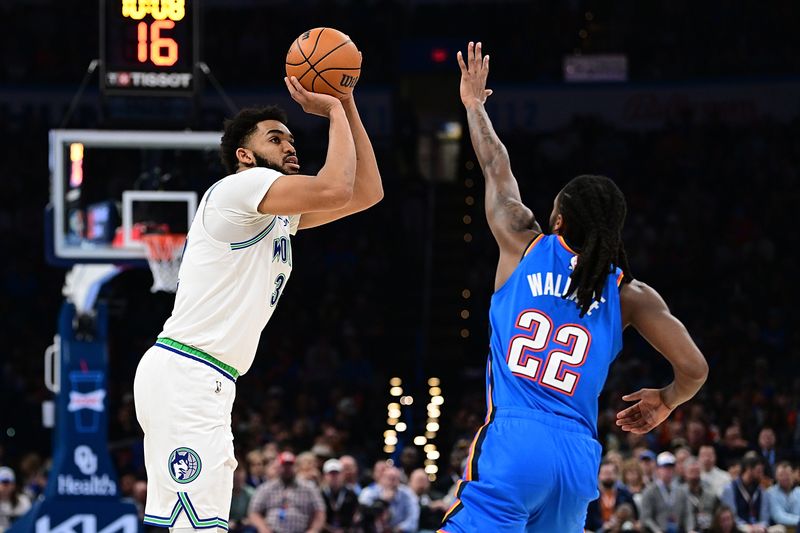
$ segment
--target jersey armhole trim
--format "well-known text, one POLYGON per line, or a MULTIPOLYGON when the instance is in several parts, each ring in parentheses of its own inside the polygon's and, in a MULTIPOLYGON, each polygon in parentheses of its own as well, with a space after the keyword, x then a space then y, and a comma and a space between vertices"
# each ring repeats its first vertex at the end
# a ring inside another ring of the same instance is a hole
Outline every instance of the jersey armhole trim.
MULTIPOLYGON (((205 194, 203 199, 198 207, 199 223, 199 228, 203 236, 208 240, 207 242, 218 249, 227 249, 229 245, 227 242, 218 240, 212 236, 205 226, 206 211, 208 207, 210 196, 212 192, 222 181, 222 179, 220 179, 211 186, 205 194)), ((219 211, 216 206, 212 206, 218 213, 219 211)))
POLYGON ((529 254, 538 243, 545 235, 544 233, 540 233, 540 234, 533 238, 525 250, 520 259, 521 260, 529 254))
POLYGON ((246 248, 255 244, 261 240, 272 230, 276 223, 278 219, 278 215, 273 215, 273 218, 269 225, 256 235, 250 239, 240 242, 230 243, 231 250, 238 250, 246 248))
POLYGON ((563 247, 568 251, 574 255, 578 255, 578 252, 574 251, 567 243, 563 236, 559 235, 558 236, 558 240, 563 247))

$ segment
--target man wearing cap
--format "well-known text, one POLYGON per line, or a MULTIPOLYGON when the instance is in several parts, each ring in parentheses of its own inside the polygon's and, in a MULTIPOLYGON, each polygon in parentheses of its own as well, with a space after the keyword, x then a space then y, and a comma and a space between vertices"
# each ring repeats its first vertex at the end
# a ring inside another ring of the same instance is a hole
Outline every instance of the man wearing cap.
POLYGON ((647 487, 654 479, 655 475, 655 463, 656 457, 655 453, 648 449, 645 449, 639 453, 638 457, 643 473, 644 482, 647 487))
POLYGON ((325 521, 325 505, 318 489, 311 483, 295 478, 295 456, 289 452, 281 452, 276 459, 279 466, 279 478, 263 484, 257 489, 250 502, 249 517, 251 523, 259 533, 320 533, 323 529, 325 521))
POLYGON ((358 508, 358 499, 355 493, 345 486, 342 462, 338 459, 333 458, 327 460, 323 466, 323 477, 322 496, 325 504, 326 514, 326 520, 325 531, 329 533, 340 533, 348 530, 353 526, 358 508))
POLYGON ((655 481, 646 488, 642 497, 642 523, 647 531, 651 533, 676 533, 689 531, 690 525, 690 514, 686 490, 675 488, 673 482, 676 459, 671 452, 661 452, 656 459, 657 467, 655 481))
POLYGON ((27 512, 31 506, 31 502, 28 496, 18 490, 16 484, 15 472, 10 467, 0 467, 0 531, 4 531, 18 518, 27 512))

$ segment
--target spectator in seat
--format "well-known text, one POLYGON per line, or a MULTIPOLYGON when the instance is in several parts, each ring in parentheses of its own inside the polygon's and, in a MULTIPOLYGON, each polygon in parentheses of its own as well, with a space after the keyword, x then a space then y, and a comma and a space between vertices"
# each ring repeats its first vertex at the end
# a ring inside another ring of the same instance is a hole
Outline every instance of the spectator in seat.
POLYGON ((321 489, 326 511, 326 520, 325 531, 331 533, 341 533, 349 530, 354 526, 358 507, 358 498, 354 492, 345 485, 343 474, 343 466, 339 459, 332 458, 327 460, 323 465, 323 484, 321 489))
POLYGON ((776 484, 767 489, 766 494, 769 505, 770 515, 771 520, 776 524, 785 526, 788 528, 797 528, 800 524, 800 486, 795 486, 793 477, 794 475, 791 464, 785 460, 776 465, 775 472, 776 484))
POLYGON ((717 457, 715 448, 710 445, 704 445, 699 448, 698 458, 701 468, 701 478, 704 483, 708 484, 712 491, 718 498, 721 497, 723 491, 732 481, 731 477, 728 473, 717 466, 717 457))
POLYGON ((21 492, 17 485, 15 472, 10 467, 0 467, 0 531, 4 531, 9 528, 12 523, 21 516, 25 514, 31 507, 31 502, 27 495, 21 492))
POLYGON ((690 516, 689 529, 694 531, 705 532, 710 529, 716 507, 718 506, 719 500, 709 485, 702 481, 700 464, 698 460, 694 458, 689 458, 685 463, 684 467, 686 483, 682 487, 687 493, 690 516))
POLYGON ((632 495, 637 513, 637 517, 641 515, 641 504, 642 494, 645 488, 644 474, 639 461, 635 458, 630 458, 624 462, 622 472, 622 481, 628 491, 632 495))
POLYGON ((359 479, 359 471, 358 464, 355 458, 349 455, 345 455, 339 458, 342 469, 342 475, 345 486, 354 492, 358 496, 362 489, 359 479))
POLYGON ((440 495, 434 495, 431 490, 431 484, 427 474, 422 468, 412 471, 409 481, 409 487, 418 497, 420 510, 419 529, 420 533, 431 533, 437 530, 441 524, 448 507, 441 498, 440 495))
POLYGON ((688 459, 692 457, 691 450, 686 446, 681 446, 674 450, 674 453, 676 461, 674 473, 673 485, 677 486, 685 483, 685 464, 688 459))
POLYGON ((374 503, 379 500, 384 502, 388 505, 389 515, 389 525, 395 533, 417 533, 419 518, 419 506, 416 494, 408 487, 401 484, 401 472, 397 467, 385 465, 376 483, 363 489, 359 497, 360 504, 368 508, 372 508, 374 503))
POLYGON ((241 465, 234 471, 231 507, 229 517, 229 531, 234 532, 242 531, 248 524, 248 510, 251 498, 255 491, 255 489, 247 484, 247 470, 241 465))
MULTIPOLYGON (((601 463, 598 476, 600 496, 591 502, 588 507, 585 528, 592 531, 601 532, 609 531, 618 525, 616 511, 622 504, 629 504, 635 509, 635 504, 632 496, 623 484, 619 483, 619 475, 617 465, 606 459, 601 463)), ((638 516, 634 511, 634 519, 638 516)))
POLYGON ((761 456, 756 452, 750 451, 742 458, 740 466, 740 475, 726 487, 722 494, 721 501, 733 510, 737 527, 747 533, 777 533, 786 531, 783 526, 769 527, 770 518, 768 501, 760 485, 763 478, 764 467, 761 456))
POLYGON ((248 485, 255 488, 267 481, 266 470, 268 463, 261 450, 257 449, 251 451, 246 455, 247 471, 246 481, 248 485))
POLYGON ((750 444, 742 436, 742 431, 738 422, 730 425, 725 429, 722 440, 718 447, 718 459, 720 464, 726 468, 733 464, 739 464, 743 456, 750 448, 750 444))
POLYGON ((774 469, 776 464, 780 462, 788 459, 788 454, 783 451, 776 448, 776 438, 775 431, 770 427, 765 427, 760 430, 758 437, 758 451, 764 460, 764 472, 767 477, 774 478, 774 469))
POLYGON ((699 420, 694 419, 687 424, 687 445, 691 450, 693 454, 698 454, 700 447, 706 444, 707 440, 707 430, 705 424, 699 420))
POLYGON ((638 458, 642 468, 645 485, 649 485, 655 478, 656 462, 656 454, 647 448, 639 453, 638 458))
POLYGON ((295 469, 295 456, 289 452, 282 452, 276 460, 279 466, 279 477, 263 484, 257 489, 250 502, 248 518, 251 524, 257 529, 258 533, 320 533, 323 529, 325 521, 325 506, 318 488, 310 482, 296 478, 295 469))
POLYGON ((714 515, 709 533, 742 533, 742 530, 737 526, 733 510, 725 505, 720 505, 714 515))
POLYGON ((690 517, 687 493, 673 485, 675 461, 675 456, 669 452, 663 452, 658 455, 656 460, 657 468, 655 481, 646 488, 642 497, 642 512, 641 519, 644 530, 650 533, 675 533, 688 531, 690 517))

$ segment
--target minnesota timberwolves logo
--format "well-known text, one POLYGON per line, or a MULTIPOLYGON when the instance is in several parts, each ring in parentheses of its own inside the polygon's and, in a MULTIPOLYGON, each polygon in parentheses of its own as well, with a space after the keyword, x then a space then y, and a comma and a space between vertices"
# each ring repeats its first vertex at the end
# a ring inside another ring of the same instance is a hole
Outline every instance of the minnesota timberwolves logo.
POLYGON ((197 478, 201 470, 201 461, 199 456, 193 449, 182 447, 173 451, 170 456, 168 465, 170 474, 175 481, 179 483, 188 483, 197 478))

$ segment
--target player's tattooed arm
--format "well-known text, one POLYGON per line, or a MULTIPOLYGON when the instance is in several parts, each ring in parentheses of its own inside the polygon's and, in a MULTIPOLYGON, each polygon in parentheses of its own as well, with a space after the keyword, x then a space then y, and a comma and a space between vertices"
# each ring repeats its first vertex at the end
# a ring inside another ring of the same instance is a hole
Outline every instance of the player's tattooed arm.
POLYGON ((496 134, 483 104, 466 107, 471 139, 486 180, 486 203, 487 215, 493 218, 501 218, 513 232, 533 231, 542 232, 532 211, 522 203, 517 181, 513 175, 507 150, 496 134))
POLYGON ((466 110, 471 140, 485 179, 485 207, 488 224, 502 252, 496 278, 496 287, 502 284, 519 261, 520 256, 529 242, 542 231, 531 210, 522 203, 517 181, 512 172, 508 151, 496 134, 484 105, 492 91, 486 88, 489 65, 489 55, 483 56, 481 44, 469 42, 466 61, 460 51, 457 57, 461 72, 460 95, 466 110))

